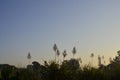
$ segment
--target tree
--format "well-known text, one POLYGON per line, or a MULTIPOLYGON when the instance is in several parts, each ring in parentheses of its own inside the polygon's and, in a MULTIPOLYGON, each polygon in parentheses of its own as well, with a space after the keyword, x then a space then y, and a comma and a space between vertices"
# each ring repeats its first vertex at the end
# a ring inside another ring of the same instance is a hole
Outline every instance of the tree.
POLYGON ((76 54, 76 47, 73 47, 72 54, 73 52, 73 57, 74 59, 74 55, 76 54))
POLYGON ((31 55, 29 51, 27 57, 29 61, 29 65, 30 63, 31 55))

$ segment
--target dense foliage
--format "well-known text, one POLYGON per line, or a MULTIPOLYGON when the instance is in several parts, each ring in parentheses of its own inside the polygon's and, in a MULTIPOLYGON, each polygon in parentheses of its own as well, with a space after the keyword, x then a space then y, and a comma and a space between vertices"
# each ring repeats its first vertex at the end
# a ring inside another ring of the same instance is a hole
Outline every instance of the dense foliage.
POLYGON ((56 63, 58 62, 52 61, 49 63, 47 63, 46 60, 44 65, 42 65, 37 62, 36 61, 32 62, 32 65, 28 65, 27 68, 17 68, 13 66, 7 65, 1 65, 0 68, 0 80, 120 80, 120 76, 119 78, 120 72, 120 63, 116 62, 116 58, 120 56, 117 56, 109 65, 105 66, 102 65, 98 68, 91 67, 90 65, 85 65, 84 67, 80 67, 79 61, 77 59, 65 60, 60 64, 56 63))
MULTIPOLYGON (((65 60, 64 57, 65 59, 64 53, 63 56, 63 60, 60 64, 60 62, 56 60, 56 54, 55 56, 55 60, 49 61, 51 62, 44 61, 44 64, 42 65, 39 63, 35 61, 30 65, 26 65, 28 66, 25 68, 17 68, 13 66, 6 64, 1 64, 0 67, 0 80, 120 80, 120 76, 119 78, 120 72, 120 52, 118 52, 118 54, 113 60, 111 59, 109 64, 105 66, 106 65, 101 64, 100 57, 98 58, 99 66, 98 68, 93 67, 89 65, 84 65, 83 67, 79 64, 81 63, 80 59, 75 59, 74 57, 69 60, 65 60)), ((59 55, 55 44, 54 51, 58 53, 58 57, 59 55)), ((74 47, 73 52, 73 53, 75 56, 76 51, 74 47)), ((94 56, 92 52, 92 57, 94 56)), ((62 52, 65 53, 66 53, 66 51, 62 52)))

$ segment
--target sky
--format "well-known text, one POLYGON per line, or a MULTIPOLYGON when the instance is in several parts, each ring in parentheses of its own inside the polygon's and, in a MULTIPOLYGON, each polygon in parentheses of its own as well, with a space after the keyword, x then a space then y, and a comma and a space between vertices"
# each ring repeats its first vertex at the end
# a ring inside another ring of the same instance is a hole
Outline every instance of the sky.
POLYGON ((95 65, 99 64, 97 63, 97 59, 98 55, 103 56, 105 57, 106 65, 109 61, 109 57, 113 58, 117 55, 117 51, 120 50, 120 35, 119 37, 120 31, 120 1, 118 0, 34 0, 0 0, 0 64, 9 64, 19 66, 24 66, 28 64, 27 56, 28 52, 30 52, 32 57, 30 62, 35 61, 37 61, 41 63, 45 60, 52 60, 55 58, 55 54, 53 50, 53 45, 56 43, 60 51, 61 55, 60 56, 62 61, 62 52, 63 52, 65 48, 67 51, 67 55, 66 59, 69 59, 73 57, 71 52, 74 46, 76 47, 77 51, 75 58, 77 58, 81 57, 84 65, 85 64, 91 62, 90 54, 93 53, 95 55, 93 60, 95 65))

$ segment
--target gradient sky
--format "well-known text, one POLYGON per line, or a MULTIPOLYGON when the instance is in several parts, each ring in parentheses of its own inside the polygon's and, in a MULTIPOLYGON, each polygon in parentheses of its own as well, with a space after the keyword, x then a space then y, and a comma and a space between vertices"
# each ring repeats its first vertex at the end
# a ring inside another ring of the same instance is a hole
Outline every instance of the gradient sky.
POLYGON ((118 54, 116 53, 120 48, 120 1, 118 0, 58 0, 34 0, 23 0, 17 1, 19 0, 0 0, 0 64, 6 63, 21 66, 28 64, 27 56, 28 52, 30 52, 32 56, 32 61, 35 60, 40 61, 38 62, 43 62, 42 59, 46 60, 53 59, 54 59, 54 52, 52 48, 54 43, 56 43, 61 53, 62 53, 64 49, 66 49, 68 54, 67 59, 71 58, 72 56, 71 50, 75 45, 77 49, 77 53, 75 56, 76 58, 81 57, 84 63, 87 63, 92 60, 90 58, 90 54, 93 53, 95 54, 94 63, 96 63, 95 65, 97 65, 97 57, 99 55, 104 55, 105 57, 106 62, 108 62, 110 57, 114 58, 114 56, 118 54))

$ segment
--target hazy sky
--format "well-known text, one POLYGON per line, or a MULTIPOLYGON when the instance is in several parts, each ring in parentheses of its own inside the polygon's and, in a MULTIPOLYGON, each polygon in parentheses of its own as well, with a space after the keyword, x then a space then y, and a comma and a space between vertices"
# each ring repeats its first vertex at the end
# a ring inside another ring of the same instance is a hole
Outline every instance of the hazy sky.
POLYGON ((105 57, 106 62, 108 62, 109 57, 113 57, 118 54, 116 53, 120 48, 120 1, 118 0, 40 0, 19 0, 21 1, 15 0, 0 0, 0 64, 7 63, 16 65, 20 65, 24 66, 24 65, 28 64, 27 56, 28 52, 30 52, 32 56, 32 61, 35 60, 42 62, 42 59, 46 60, 53 59, 54 59, 54 52, 52 48, 54 43, 56 43, 59 48, 61 53, 62 53, 64 49, 66 49, 68 54, 67 59, 71 58, 72 56, 71 50, 75 45, 77 49, 77 53, 75 56, 76 58, 81 57, 84 63, 89 63, 87 62, 91 61, 90 56, 91 52, 95 54, 94 64, 95 62, 97 65, 97 56, 100 55, 104 55, 105 57))

